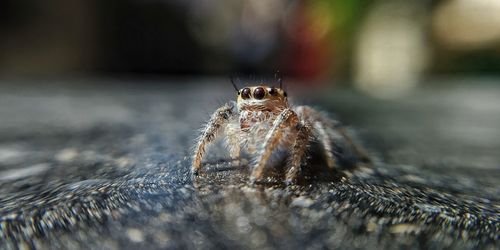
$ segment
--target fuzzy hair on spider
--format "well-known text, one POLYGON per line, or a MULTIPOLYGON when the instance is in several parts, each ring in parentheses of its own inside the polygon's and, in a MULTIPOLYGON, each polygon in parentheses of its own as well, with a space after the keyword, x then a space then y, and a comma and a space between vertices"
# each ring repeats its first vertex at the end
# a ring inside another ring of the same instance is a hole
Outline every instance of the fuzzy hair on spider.
POLYGON ((305 160, 308 147, 314 141, 319 142, 321 152, 327 166, 331 171, 335 171, 337 160, 334 151, 334 143, 339 136, 353 149, 358 156, 365 161, 369 160, 363 149, 357 146, 337 121, 330 119, 322 113, 308 106, 302 106, 292 107, 289 103, 286 91, 283 90, 281 79, 279 79, 280 86, 276 87, 264 85, 245 87, 239 90, 231 80, 237 93, 237 99, 236 104, 226 104, 216 110, 207 123, 195 147, 192 165, 192 172, 196 177, 202 168, 202 160, 208 147, 219 135, 223 134, 229 150, 230 158, 239 159, 242 151, 254 158, 251 162, 251 174, 250 179, 252 183, 259 183, 265 180, 268 168, 275 167, 271 163, 271 157, 280 149, 287 151, 285 182, 289 184, 296 183, 301 173, 301 166, 305 160))

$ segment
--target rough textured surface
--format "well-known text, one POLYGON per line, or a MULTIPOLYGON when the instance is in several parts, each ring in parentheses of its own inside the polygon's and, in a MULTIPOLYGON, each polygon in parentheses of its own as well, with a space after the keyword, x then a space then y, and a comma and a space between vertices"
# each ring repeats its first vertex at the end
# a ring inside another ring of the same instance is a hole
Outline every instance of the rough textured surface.
POLYGON ((434 89, 423 88, 402 99, 381 101, 367 98, 350 91, 333 91, 305 98, 307 103, 338 114, 338 119, 354 127, 377 160, 375 168, 344 171, 347 177, 336 181, 316 181, 304 186, 247 186, 245 169, 226 168, 224 163, 216 164, 193 182, 189 174, 189 154, 197 130, 217 106, 232 98, 231 87, 206 81, 171 87, 152 84, 87 82, 73 83, 69 89, 63 82, 41 87, 34 83, 3 82, 0 88, 0 248, 13 248, 20 246, 47 248, 145 249, 156 248, 275 248, 279 249, 362 248, 499 248, 500 235, 500 154, 500 86, 490 85, 485 81, 472 80, 474 85, 448 85, 434 89))

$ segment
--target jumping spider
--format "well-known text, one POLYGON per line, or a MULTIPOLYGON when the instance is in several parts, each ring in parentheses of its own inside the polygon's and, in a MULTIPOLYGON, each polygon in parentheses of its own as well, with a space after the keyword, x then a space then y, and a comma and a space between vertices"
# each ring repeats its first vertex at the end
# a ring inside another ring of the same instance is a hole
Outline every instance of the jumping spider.
POLYGON ((202 159, 209 144, 223 131, 225 135, 225 140, 228 146, 230 157, 234 159, 239 159, 242 152, 254 157, 252 167, 250 179, 252 183, 263 181, 267 176, 267 168, 274 167, 271 160, 273 154, 280 150, 286 152, 286 166, 285 183, 290 184, 296 182, 301 173, 301 165, 306 159, 306 153, 309 146, 312 142, 318 143, 326 165, 331 171, 335 170, 338 164, 339 158, 336 142, 342 142, 344 148, 349 147, 359 161, 368 162, 369 158, 360 147, 355 144, 348 135, 346 129, 337 121, 330 119, 320 112, 308 106, 301 106, 293 107, 289 104, 286 91, 283 90, 281 80, 279 80, 279 88, 265 85, 248 87, 238 89, 233 81, 233 85, 237 93, 237 100, 236 105, 226 104, 216 110, 211 117, 197 142, 192 164, 192 173, 197 176, 202 167, 202 159))

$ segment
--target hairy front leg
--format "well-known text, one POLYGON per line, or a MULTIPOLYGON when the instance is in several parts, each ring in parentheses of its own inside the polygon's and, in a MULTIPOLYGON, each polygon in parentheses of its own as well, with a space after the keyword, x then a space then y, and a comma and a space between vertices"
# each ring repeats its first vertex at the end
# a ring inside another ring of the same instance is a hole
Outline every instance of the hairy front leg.
POLYGON ((312 125, 308 122, 301 122, 299 125, 297 135, 294 143, 291 150, 290 154, 290 158, 288 164, 288 169, 286 175, 286 183, 291 184, 296 182, 300 172, 302 164, 305 158, 307 151, 308 145, 310 144, 312 137, 312 125))
POLYGON ((214 140, 222 128, 228 123, 230 119, 233 114, 233 106, 226 104, 219 108, 214 112, 209 121, 204 129, 202 134, 198 140, 198 141, 193 158, 192 169, 192 173, 196 176, 201 168, 201 162, 208 144, 214 140))
POLYGON ((278 146, 280 141, 283 137, 284 130, 287 128, 291 128, 294 130, 299 121, 296 113, 289 109, 284 109, 280 114, 277 119, 273 122, 273 126, 268 132, 264 140, 263 146, 257 153, 258 157, 255 165, 253 169, 251 177, 251 181, 253 182, 261 180, 264 176, 264 171, 270 157, 273 152, 278 146))

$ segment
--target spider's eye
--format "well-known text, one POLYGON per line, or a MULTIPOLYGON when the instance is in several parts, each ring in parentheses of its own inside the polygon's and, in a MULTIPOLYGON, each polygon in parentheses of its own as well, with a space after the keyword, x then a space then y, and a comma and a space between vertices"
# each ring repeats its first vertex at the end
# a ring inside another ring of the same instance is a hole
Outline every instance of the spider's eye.
POLYGON ((264 98, 265 96, 265 90, 261 87, 259 87, 255 89, 253 95, 255 99, 259 99, 259 100, 264 98))
POLYGON ((284 97, 287 97, 287 92, 284 92, 284 97))
POLYGON ((251 90, 248 88, 244 88, 241 92, 241 96, 243 99, 247 99, 251 97, 250 96, 251 90))
POLYGON ((275 88, 271 88, 269 91, 269 94, 272 95, 276 95, 277 94, 277 90, 275 88))

